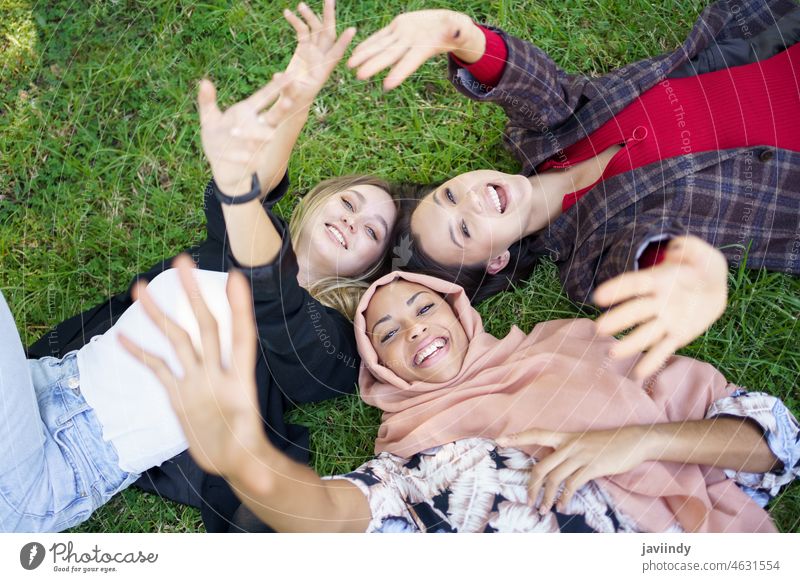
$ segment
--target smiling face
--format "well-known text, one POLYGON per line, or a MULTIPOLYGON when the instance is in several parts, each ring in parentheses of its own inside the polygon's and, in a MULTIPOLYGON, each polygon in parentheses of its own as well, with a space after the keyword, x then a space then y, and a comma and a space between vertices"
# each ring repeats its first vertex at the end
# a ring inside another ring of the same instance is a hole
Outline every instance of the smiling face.
POLYGON ((423 199, 413 213, 411 220, 411 229, 423 252, 444 266, 474 265, 487 265, 487 271, 493 274, 507 265, 509 247, 524 237, 531 213, 531 184, 525 176, 506 174, 491 170, 479 170, 462 174, 446 182, 423 199))
POLYGON ((302 225, 295 248, 298 259, 301 263, 301 271, 308 273, 311 279, 335 276, 351 277, 363 274, 379 261, 387 247, 390 234, 397 216, 396 206, 387 191, 374 185, 360 184, 330 195, 309 214, 302 225))
POLYGON ((366 330, 381 363, 405 381, 445 382, 451 380, 461 369, 469 343, 464 329, 450 305, 437 293, 422 285, 400 280, 379 288, 372 297, 365 313, 366 330))

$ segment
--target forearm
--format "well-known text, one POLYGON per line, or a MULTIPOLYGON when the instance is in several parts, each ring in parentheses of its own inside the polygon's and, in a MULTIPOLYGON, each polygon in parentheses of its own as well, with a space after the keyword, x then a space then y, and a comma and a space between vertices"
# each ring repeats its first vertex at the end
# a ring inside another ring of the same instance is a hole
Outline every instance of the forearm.
POLYGON ((773 470, 778 462, 772 453, 758 426, 746 419, 719 417, 711 419, 631 427, 644 442, 646 453, 648 460, 668 461, 689 464, 695 464, 755 473, 763 473, 773 470))
POLYGON ((259 167, 257 173, 262 189, 262 196, 266 194, 280 183, 286 171, 291 154, 298 138, 303 129, 308 118, 311 104, 297 104, 282 123, 278 127, 272 141, 274 153, 268 165, 259 167))
POLYGON ((225 220, 230 252, 241 267, 253 267, 271 264, 277 256, 281 247, 281 237, 270 220, 260 201, 256 199, 246 203, 237 205, 223 205, 222 210, 225 220))
POLYGON ((298 463, 285 456, 264 439, 247 461, 238 465, 233 473, 225 477, 242 501, 263 521, 279 532, 365 532, 369 524, 371 515, 367 499, 354 484, 341 480, 322 480, 310 467, 298 463))

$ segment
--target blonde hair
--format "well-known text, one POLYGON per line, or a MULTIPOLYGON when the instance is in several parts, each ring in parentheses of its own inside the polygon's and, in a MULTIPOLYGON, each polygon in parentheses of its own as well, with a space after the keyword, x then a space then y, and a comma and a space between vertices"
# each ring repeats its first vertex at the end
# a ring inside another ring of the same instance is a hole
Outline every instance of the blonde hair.
MULTIPOLYGON (((372 283, 382 274, 390 249, 392 237, 390 232, 387 237, 387 248, 382 257, 360 275, 349 277, 338 276, 326 277, 310 284, 307 290, 319 302, 342 313, 352 321, 358 304, 362 296, 372 283)), ((392 186, 387 182, 377 177, 365 175, 351 175, 328 179, 321 182, 302 198, 293 213, 289 222, 289 231, 292 242, 296 247, 299 235, 318 209, 332 196, 358 185, 369 185, 378 187, 392 194, 392 186)))

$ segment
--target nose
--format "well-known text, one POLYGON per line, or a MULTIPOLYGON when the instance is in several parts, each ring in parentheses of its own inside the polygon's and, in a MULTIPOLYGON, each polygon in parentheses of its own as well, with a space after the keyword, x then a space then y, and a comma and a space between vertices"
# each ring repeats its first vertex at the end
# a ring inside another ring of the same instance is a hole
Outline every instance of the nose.
POLYGON ((482 198, 479 194, 475 189, 470 189, 465 199, 465 205, 475 213, 478 214, 483 214, 483 203, 482 198))
POLYGON ((407 335, 408 342, 414 342, 425 335, 427 331, 427 326, 421 323, 417 323, 409 327, 407 335))
POLYGON ((356 220, 355 216, 351 215, 342 215, 341 221, 347 230, 348 228, 351 233, 353 233, 356 231, 356 220))

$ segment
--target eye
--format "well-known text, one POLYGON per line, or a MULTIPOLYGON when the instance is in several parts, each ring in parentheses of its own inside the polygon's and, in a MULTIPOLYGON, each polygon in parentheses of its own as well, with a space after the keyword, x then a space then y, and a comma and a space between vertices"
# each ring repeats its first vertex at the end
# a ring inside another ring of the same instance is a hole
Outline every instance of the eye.
POLYGON ((449 188, 445 188, 445 195, 450 202, 454 205, 456 204, 455 198, 452 192, 449 188))
POLYGON ((380 340, 381 344, 385 343, 392 338, 396 334, 397 330, 398 329, 393 329, 385 334, 380 340))
POLYGON ((434 303, 431 303, 424 306, 418 311, 418 315, 423 315, 427 313, 434 307, 434 303))
POLYGON ((377 232, 373 229, 372 228, 367 226, 366 229, 368 236, 374 240, 374 241, 378 241, 378 239, 377 232))
POLYGON ((353 212, 354 211, 354 207, 353 206, 346 198, 342 197, 342 202, 345 207, 349 212, 353 212))
POLYGON ((464 220, 462 220, 461 223, 461 230, 463 234, 466 238, 471 238, 469 230, 464 220))

